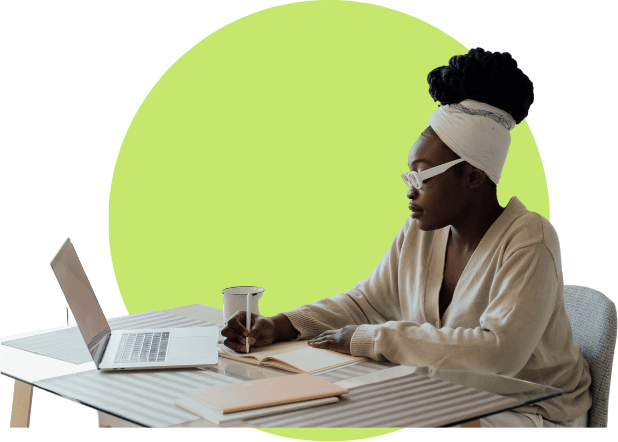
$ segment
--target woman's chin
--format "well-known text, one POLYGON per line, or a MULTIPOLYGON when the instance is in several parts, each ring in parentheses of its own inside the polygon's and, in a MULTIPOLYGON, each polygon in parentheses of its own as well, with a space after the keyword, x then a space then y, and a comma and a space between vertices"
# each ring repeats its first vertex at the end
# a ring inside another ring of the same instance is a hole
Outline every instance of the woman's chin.
POLYGON ((427 220, 424 216, 419 216, 421 217, 413 218, 413 222, 417 224, 418 228, 423 231, 430 231, 438 229, 442 227, 443 226, 437 226, 427 220))

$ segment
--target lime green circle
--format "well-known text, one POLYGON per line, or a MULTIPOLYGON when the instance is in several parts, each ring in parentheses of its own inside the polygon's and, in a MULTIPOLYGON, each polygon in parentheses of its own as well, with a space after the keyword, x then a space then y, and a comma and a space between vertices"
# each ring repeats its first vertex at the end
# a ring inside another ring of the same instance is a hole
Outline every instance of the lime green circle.
MULTIPOLYGON (((109 216, 110 249, 116 278, 129 314, 199 303, 222 308, 221 289, 238 285, 256 285, 266 288, 259 307, 262 314, 270 315, 346 291, 370 274, 408 216, 406 189, 399 175, 407 170, 407 153, 437 106, 428 94, 427 72, 468 50, 447 34, 414 17, 383 7, 364 3, 323 1, 286 4, 255 13, 221 28, 190 49, 159 80, 136 113, 123 142, 114 171, 110 195, 109 216)), ((528 208, 549 218, 549 201, 542 163, 529 127, 523 121, 512 133, 512 143, 497 194, 503 207, 514 193, 528 208)), ((391 432, 397 429, 268 429, 269 433, 306 440, 340 440, 361 439, 391 432)))

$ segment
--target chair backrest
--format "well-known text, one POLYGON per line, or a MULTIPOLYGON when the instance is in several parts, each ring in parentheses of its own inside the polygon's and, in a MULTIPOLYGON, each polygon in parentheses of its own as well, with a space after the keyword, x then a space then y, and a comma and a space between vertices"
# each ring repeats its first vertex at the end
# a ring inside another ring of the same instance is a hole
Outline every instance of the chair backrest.
POLYGON ((588 427, 607 427, 609 394, 611 375, 617 330, 616 308, 613 302, 600 292, 586 287, 567 285, 564 289, 564 302, 572 329, 574 342, 580 346, 583 355, 590 367, 592 382, 591 386, 593 402, 588 415, 588 427))

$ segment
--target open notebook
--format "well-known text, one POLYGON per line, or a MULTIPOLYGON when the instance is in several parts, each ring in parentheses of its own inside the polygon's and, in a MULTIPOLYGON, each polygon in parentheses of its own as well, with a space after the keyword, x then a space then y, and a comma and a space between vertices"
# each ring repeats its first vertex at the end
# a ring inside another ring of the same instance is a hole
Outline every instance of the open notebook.
POLYGON ((306 340, 275 343, 269 346, 252 348, 249 354, 238 353, 222 344, 218 344, 219 350, 219 356, 257 365, 270 366, 296 373, 315 374, 342 366, 368 360, 367 358, 348 355, 328 350, 310 347, 306 340))

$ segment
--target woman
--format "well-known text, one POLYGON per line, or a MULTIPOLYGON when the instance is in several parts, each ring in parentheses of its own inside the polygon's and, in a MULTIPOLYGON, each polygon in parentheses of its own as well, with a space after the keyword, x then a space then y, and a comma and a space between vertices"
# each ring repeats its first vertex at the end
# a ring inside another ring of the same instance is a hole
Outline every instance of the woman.
POLYGON ((533 85, 509 53, 493 53, 477 48, 462 56, 453 56, 448 65, 434 69, 428 76, 431 97, 442 103, 408 153, 409 172, 403 174, 412 213, 371 275, 345 293, 271 317, 256 317, 249 334, 245 328, 245 312, 238 312, 222 331, 227 346, 242 353, 247 336, 252 346, 262 346, 281 341, 310 338, 313 347, 407 365, 500 374, 563 389, 564 396, 481 419, 481 426, 586 426, 591 401, 589 368, 573 338, 562 296, 563 284, 559 245, 555 230, 545 218, 529 210, 514 196, 504 209, 498 202, 496 191, 510 142, 510 131, 525 118, 533 101, 533 85))

